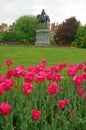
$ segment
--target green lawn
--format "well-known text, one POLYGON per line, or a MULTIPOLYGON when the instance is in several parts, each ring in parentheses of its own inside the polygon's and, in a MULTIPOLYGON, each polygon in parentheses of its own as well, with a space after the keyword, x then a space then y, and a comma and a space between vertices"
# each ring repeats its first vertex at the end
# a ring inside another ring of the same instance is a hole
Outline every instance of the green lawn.
POLYGON ((20 65, 24 65, 26 66, 31 65, 35 65, 39 64, 39 62, 43 59, 47 59, 47 66, 56 65, 59 63, 66 62, 69 64, 72 63, 76 64, 77 63, 83 63, 86 59, 86 49, 70 48, 72 47, 67 48, 61 47, 63 48, 59 47, 43 47, 27 46, 20 46, 14 45, 16 46, 12 46, 8 45, 10 46, 4 45, 6 46, 0 45, 0 64, 5 65, 5 60, 8 59, 12 59, 14 61, 14 65, 12 66, 20 65))

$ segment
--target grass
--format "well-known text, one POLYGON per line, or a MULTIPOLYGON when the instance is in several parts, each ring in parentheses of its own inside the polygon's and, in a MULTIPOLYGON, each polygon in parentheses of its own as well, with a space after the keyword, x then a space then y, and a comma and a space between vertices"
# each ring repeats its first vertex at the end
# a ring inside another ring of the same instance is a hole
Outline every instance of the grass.
POLYGON ((83 63, 86 59, 86 49, 73 48, 69 47, 68 48, 64 47, 60 48, 62 47, 46 47, 24 46, 18 45, 20 46, 16 45, 14 46, 8 45, 0 45, 0 64, 5 65, 5 60, 8 59, 12 59, 14 61, 14 65, 12 66, 23 65, 27 66, 30 65, 35 65, 39 64, 39 62, 43 59, 47 59, 47 66, 56 65, 59 63, 66 62, 69 64, 72 63, 76 64, 79 63, 83 63))

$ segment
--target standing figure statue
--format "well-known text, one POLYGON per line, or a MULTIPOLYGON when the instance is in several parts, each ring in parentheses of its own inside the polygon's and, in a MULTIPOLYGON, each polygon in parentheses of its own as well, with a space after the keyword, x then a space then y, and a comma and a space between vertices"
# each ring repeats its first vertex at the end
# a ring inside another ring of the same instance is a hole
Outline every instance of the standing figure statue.
POLYGON ((50 22, 49 16, 47 15, 46 14, 44 8, 41 13, 42 14, 38 14, 37 17, 38 21, 39 19, 39 23, 45 23, 50 22))

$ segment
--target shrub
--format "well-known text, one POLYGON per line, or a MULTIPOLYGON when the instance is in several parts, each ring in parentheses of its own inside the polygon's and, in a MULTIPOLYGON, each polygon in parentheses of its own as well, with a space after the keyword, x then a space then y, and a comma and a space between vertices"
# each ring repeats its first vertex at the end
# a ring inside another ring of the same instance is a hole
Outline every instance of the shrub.
POLYGON ((2 40, 4 42, 25 42, 27 38, 23 32, 18 31, 16 32, 4 32, 4 34, 2 40))
POLYGON ((82 41, 81 46, 82 48, 86 48, 86 35, 85 35, 82 41))
POLYGON ((86 35, 86 26, 79 26, 79 27, 75 36, 74 37, 74 42, 78 43, 77 44, 77 47, 81 47, 81 44, 85 35, 86 35))
POLYGON ((52 37, 50 37, 50 43, 53 45, 57 44, 56 43, 54 38, 52 37))
POLYGON ((77 44, 74 40, 71 45, 73 47, 77 47, 77 44))

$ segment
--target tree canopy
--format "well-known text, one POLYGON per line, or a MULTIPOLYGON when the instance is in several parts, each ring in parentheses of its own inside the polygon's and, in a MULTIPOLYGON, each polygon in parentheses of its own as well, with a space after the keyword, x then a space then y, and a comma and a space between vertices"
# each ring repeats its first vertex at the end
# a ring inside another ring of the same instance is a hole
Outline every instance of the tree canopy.
POLYGON ((80 24, 79 21, 77 21, 75 17, 70 17, 72 18, 67 19, 61 24, 58 25, 54 38, 55 38, 56 43, 71 43, 74 39, 74 37, 77 31, 79 24, 80 24))
POLYGON ((79 27, 75 36, 74 41, 77 45, 79 47, 80 47, 84 37, 86 34, 86 26, 81 26, 83 25, 79 26, 79 27))
POLYGON ((26 40, 30 42, 34 42, 36 37, 36 31, 38 23, 38 21, 36 17, 32 15, 30 15, 26 16, 28 15, 20 17, 17 21, 16 19, 16 22, 14 28, 15 31, 19 31, 23 32, 26 36, 27 37, 26 40))

